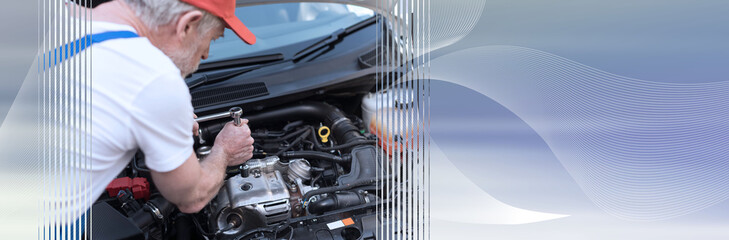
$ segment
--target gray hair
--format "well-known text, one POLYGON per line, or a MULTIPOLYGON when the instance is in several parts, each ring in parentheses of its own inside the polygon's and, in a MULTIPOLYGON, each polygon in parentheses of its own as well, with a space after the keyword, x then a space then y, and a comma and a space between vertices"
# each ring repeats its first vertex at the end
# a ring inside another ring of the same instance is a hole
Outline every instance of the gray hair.
POLYGON ((153 29, 166 25, 178 20, 183 13, 195 10, 199 10, 204 14, 198 26, 200 33, 204 34, 217 27, 223 24, 222 20, 218 17, 213 15, 206 11, 186 3, 181 2, 178 0, 124 0, 135 12, 137 16, 141 19, 144 24, 153 29))

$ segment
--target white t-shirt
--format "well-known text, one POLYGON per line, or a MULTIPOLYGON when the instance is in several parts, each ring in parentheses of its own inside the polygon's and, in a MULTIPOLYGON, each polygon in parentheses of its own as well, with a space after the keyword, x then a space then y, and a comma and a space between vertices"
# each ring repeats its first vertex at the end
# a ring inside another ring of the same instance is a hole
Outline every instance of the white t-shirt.
MULTIPOLYGON (((182 165, 192 153, 193 108, 191 104, 191 96, 178 68, 174 64, 163 52, 151 44, 147 38, 140 37, 109 40, 91 45, 91 112, 90 119, 92 132, 81 132, 91 139, 90 149, 91 167, 77 166, 81 173, 91 175, 91 187, 71 188, 72 193, 60 199, 70 205, 65 214, 75 219, 90 208, 83 200, 90 195, 94 201, 102 194, 106 194, 105 188, 126 166, 137 150, 141 149, 145 156, 145 162, 149 169, 159 172, 168 172, 182 165)), ((124 30, 135 31, 132 27, 113 23, 92 21, 92 33, 124 30)), ((69 151, 77 156, 81 156, 83 152, 78 149, 69 151)), ((83 112, 76 111, 88 119, 83 112)))

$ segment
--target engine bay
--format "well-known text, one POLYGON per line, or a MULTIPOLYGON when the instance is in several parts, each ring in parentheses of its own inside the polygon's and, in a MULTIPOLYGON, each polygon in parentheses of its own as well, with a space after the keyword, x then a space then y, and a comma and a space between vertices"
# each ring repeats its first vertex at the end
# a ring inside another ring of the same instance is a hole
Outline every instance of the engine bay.
POLYGON ((393 35, 387 20, 378 15, 347 28, 335 41, 327 41, 319 48, 317 39, 280 48, 256 57, 227 60, 205 64, 185 79, 199 125, 193 148, 201 162, 209 154, 219 132, 230 119, 231 108, 240 108, 241 117, 247 119, 254 142, 253 157, 244 164, 227 168, 223 184, 216 196, 199 212, 192 214, 182 213, 162 196, 155 186, 142 152, 138 152, 92 207, 92 237, 98 239, 232 239, 236 240, 297 239, 325 239, 338 240, 373 239, 394 229, 396 217, 387 215, 387 209, 394 209, 391 199, 404 195, 397 176, 403 171, 401 157, 420 144, 413 133, 423 129, 409 129, 404 120, 394 127, 373 120, 375 116, 420 115, 414 94, 402 90, 415 88, 413 84, 395 83, 402 70, 390 69, 385 72, 379 59, 403 59, 399 38, 393 35), (387 93, 387 88, 400 89, 397 94, 387 93))
MULTIPOLYGON (((254 157, 238 168, 231 171, 232 175, 225 181, 224 186, 210 205, 209 228, 218 232, 221 239, 234 239, 256 229, 276 226, 300 217, 321 214, 349 207, 377 202, 377 191, 373 186, 376 180, 376 162, 375 136, 364 132, 361 120, 355 123, 336 107, 325 103, 315 102, 303 102, 297 105, 279 108, 248 117, 251 122, 275 122, 293 115, 302 120, 289 121, 283 126, 272 125, 253 129, 252 134, 255 140, 254 157)), ((201 127, 203 134, 216 131, 219 125, 210 125, 205 129, 201 127)), ((200 146, 199 149, 205 150, 207 146, 200 146)))
MULTIPOLYGON (((200 212, 193 214, 181 213, 161 196, 152 183, 147 185, 148 192, 140 194, 133 190, 140 189, 134 182, 153 181, 145 165, 143 153, 138 153, 117 179, 132 179, 128 185, 116 185, 113 191, 99 199, 94 206, 94 211, 119 215, 112 218, 92 219, 96 229, 117 228, 126 233, 112 238, 146 239, 375 239, 377 229, 383 226, 382 218, 376 217, 377 207, 388 199, 381 184, 377 184, 390 170, 379 143, 376 135, 372 133, 363 119, 361 105, 339 107, 324 101, 302 101, 243 115, 249 122, 251 136, 255 139, 253 157, 242 165, 228 167, 223 185, 215 198, 200 212)), ((216 135, 230 118, 200 122, 199 136, 195 138, 195 151, 202 162, 209 152, 216 135)))

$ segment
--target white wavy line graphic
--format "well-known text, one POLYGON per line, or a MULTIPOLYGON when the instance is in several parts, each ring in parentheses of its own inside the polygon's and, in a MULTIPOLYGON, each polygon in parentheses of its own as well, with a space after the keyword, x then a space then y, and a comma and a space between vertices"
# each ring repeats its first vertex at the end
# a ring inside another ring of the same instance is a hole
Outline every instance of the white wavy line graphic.
POLYGON ((430 197, 431 205, 430 212, 432 219, 445 220, 455 222, 478 224, 524 224, 545 221, 567 217, 567 215, 537 212, 518 208, 503 203, 484 191, 469 179, 449 160, 436 143, 431 141, 429 148, 430 156, 431 179, 430 184, 430 197))
POLYGON ((619 218, 640 221, 664 220, 692 213, 729 199, 729 120, 729 81, 708 83, 662 83, 629 78, 601 71, 555 55, 528 48, 512 46, 486 46, 459 51, 434 59, 431 63, 432 79, 444 80, 470 88, 500 103, 522 119, 539 134, 587 195, 598 207, 619 218))
MULTIPOLYGON (((416 10, 409 7, 410 2, 401 0, 383 0, 378 6, 389 6, 384 9, 393 16, 401 18, 410 19, 402 14, 415 14, 423 17, 417 21, 419 22, 411 23, 393 18, 388 20, 397 22, 394 24, 405 24, 398 29, 405 29, 416 28, 416 32, 419 32, 418 37, 425 37, 425 39, 412 40, 420 43, 427 44, 428 51, 433 51, 440 48, 448 46, 462 39, 470 33, 481 18, 486 5, 486 1, 480 0, 460 0, 456 1, 448 0, 429 0, 425 7, 418 7, 416 10), (408 11, 414 11, 405 13, 403 10, 408 11), (415 26, 408 26, 413 23, 415 26)), ((404 31, 400 34, 407 34, 404 31)))

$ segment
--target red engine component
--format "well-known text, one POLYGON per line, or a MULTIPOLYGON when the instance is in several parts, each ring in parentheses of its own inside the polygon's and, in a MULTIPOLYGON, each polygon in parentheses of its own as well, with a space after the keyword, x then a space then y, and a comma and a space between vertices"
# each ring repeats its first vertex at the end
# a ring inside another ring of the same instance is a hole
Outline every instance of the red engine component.
POLYGON ((149 183, 146 178, 139 177, 135 178, 124 177, 115 179, 105 188, 111 198, 117 196, 118 192, 125 189, 130 189, 135 199, 142 199, 149 200, 150 196, 149 183))

